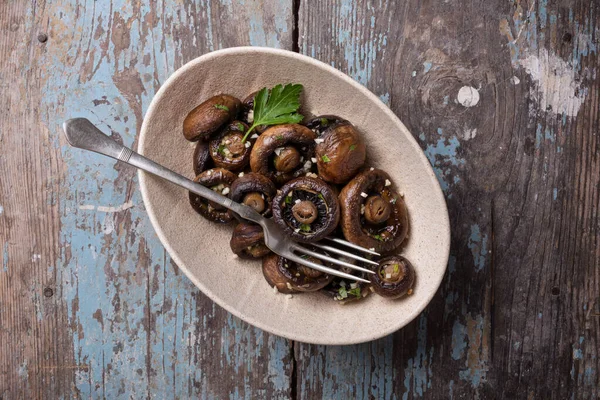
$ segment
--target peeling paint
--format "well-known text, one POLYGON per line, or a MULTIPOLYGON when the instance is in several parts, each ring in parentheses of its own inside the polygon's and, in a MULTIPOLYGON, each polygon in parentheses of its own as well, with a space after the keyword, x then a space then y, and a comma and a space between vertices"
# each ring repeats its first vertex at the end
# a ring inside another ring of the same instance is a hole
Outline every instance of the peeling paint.
POLYGON ((408 399, 408 395, 412 392, 413 397, 422 397, 427 390, 431 388, 432 369, 431 371, 433 352, 433 346, 427 352, 427 317, 424 313, 419 316, 418 327, 417 350, 416 348, 415 356, 409 359, 405 368, 404 385, 406 391, 403 395, 403 400, 408 399))
POLYGON ((476 106, 480 100, 480 96, 479 92, 476 88, 469 86, 464 86, 459 89, 457 96, 457 101, 462 105, 467 108, 476 106))
POLYGON ((462 358, 464 354, 467 344, 466 340, 467 334, 466 327, 457 320, 456 320, 453 326, 452 333, 452 342, 451 347, 452 353, 452 357, 454 360, 458 360, 462 358))
POLYGON ((467 246, 471 250, 473 257, 475 266, 477 269, 477 271, 481 271, 485 267, 486 263, 487 251, 487 242, 488 238, 487 234, 482 234, 479 225, 475 224, 471 226, 471 234, 468 241, 467 246))
MULTIPOLYGON (((458 167, 465 164, 464 159, 459 156, 458 151, 460 143, 456 136, 444 137, 444 133, 442 129, 438 128, 437 132, 440 137, 436 143, 427 145, 424 151, 429 160, 432 165, 441 187, 443 191, 448 191, 452 184, 457 182, 460 178, 455 173, 451 167, 458 167)), ((422 140, 426 140, 423 136, 422 140)))
POLYGON ((487 325, 481 315, 474 318, 469 314, 466 321, 468 344, 467 358, 465 364, 467 369, 459 371, 459 377, 464 380, 470 382, 473 387, 478 387, 486 380, 488 368, 488 359, 489 357, 487 325))

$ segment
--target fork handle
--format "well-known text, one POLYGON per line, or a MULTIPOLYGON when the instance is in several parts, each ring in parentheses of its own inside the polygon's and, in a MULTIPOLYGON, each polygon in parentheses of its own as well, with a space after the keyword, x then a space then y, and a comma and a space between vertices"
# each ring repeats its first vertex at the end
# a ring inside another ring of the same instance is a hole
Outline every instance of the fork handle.
POLYGON ((95 152, 121 161, 180 186, 204 198, 227 208, 245 219, 255 222, 260 223, 263 217, 250 207, 236 202, 157 163, 137 153, 106 135, 87 119, 83 118, 76 118, 65 121, 63 127, 67 140, 71 146, 95 152))

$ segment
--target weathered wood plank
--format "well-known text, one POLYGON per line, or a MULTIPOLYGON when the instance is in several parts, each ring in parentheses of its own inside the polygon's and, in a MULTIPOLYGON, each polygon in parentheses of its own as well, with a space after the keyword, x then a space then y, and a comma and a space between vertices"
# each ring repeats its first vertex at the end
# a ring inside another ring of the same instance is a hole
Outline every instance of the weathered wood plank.
POLYGON ((600 385, 599 337, 600 229, 598 224, 600 168, 598 136, 598 54, 600 15, 596 4, 582 0, 566 4, 557 1, 473 2, 374 1, 356 2, 341 0, 332 3, 302 1, 299 12, 299 50, 344 70, 379 95, 392 108, 414 134, 433 165, 447 197, 453 229, 452 257, 443 286, 426 311, 413 323, 392 336, 370 344, 331 349, 320 346, 297 345, 298 391, 300 398, 478 398, 597 398, 600 385))
POLYGON ((246 4, 205 1, 155 2, 146 6, 139 2, 72 1, 0 2, 1 51, 0 142, 0 248, 3 253, 0 284, 0 398, 149 398, 287 398, 290 394, 290 343, 244 324, 206 299, 174 266, 149 225, 137 187, 135 171, 104 159, 68 147, 60 135, 63 119, 83 115, 130 146, 135 146, 143 115, 155 91, 174 70, 192 58, 217 48, 250 44, 292 48, 292 2, 264 1, 246 4), (48 34, 45 44, 37 40, 38 33, 48 34))

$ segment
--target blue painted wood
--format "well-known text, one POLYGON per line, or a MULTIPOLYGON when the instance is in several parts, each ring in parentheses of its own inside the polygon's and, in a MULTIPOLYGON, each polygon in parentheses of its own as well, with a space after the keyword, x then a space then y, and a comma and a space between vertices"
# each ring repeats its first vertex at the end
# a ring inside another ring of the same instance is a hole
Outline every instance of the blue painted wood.
MULTIPOLYGON (((36 72, 36 82, 18 82, 19 90, 35 85, 22 107, 34 107, 40 111, 34 118, 44 137, 35 162, 56 164, 55 174, 45 183, 53 189, 53 197, 40 208, 51 214, 56 228, 55 248, 39 264, 51 281, 56 300, 66 316, 54 334, 65 338, 60 347, 23 355, 4 372, 12 379, 0 384, 0 399, 3 391, 36 397, 131 398, 288 398, 290 391, 290 342, 245 324, 214 305, 181 274, 159 242, 145 213, 134 170, 108 159, 69 147, 61 135, 61 122, 70 117, 85 117, 125 144, 135 148, 143 116, 156 90, 167 77, 185 62, 208 51, 228 46, 249 44, 291 48, 292 22, 291 2, 243 2, 219 1, 175 2, 71 1, 32 2, 16 11, 25 39, 15 47, 15 56, 26 62, 20 68, 36 72), (36 38, 38 31, 47 33, 48 41, 41 45, 36 38), (44 362, 44 352, 54 353, 52 362, 44 362), (67 353, 62 361, 56 352, 67 353), (46 372, 37 380, 40 369, 46 372)), ((3 271, 18 267, 10 243, 2 241, 3 271)), ((35 288, 39 322, 53 317, 51 305, 39 300, 43 288, 35 288)), ((12 202, 0 215, 17 213, 12 202)), ((16 143, 10 143, 9 149, 16 150, 16 143)))

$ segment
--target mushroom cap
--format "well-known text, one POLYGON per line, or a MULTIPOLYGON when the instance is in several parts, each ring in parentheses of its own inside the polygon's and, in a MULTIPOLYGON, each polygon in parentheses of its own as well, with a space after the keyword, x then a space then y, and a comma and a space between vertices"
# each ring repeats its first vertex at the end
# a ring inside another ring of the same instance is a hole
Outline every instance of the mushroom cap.
POLYGON ((259 193, 263 195, 266 206, 265 210, 261 214, 267 217, 271 215, 271 210, 273 199, 276 193, 276 188, 272 181, 260 174, 249 172, 251 173, 245 173, 242 177, 238 177, 232 184, 230 190, 230 197, 234 202, 243 203, 245 195, 252 193, 259 193))
POLYGON ((325 237, 335 230, 338 224, 340 216, 340 210, 338 200, 334 192, 328 184, 317 178, 313 178, 304 176, 291 180, 283 186, 273 200, 273 220, 280 225, 285 232, 295 240, 300 242, 307 243, 315 242, 325 237), (314 221, 309 227, 309 231, 302 231, 302 223, 294 218, 292 209, 296 204, 300 204, 303 201, 312 201, 316 207, 318 215, 314 221))
POLYGON ((319 115, 309 120, 305 125, 314 132, 320 137, 324 132, 332 126, 339 123, 344 122, 348 122, 348 121, 338 116, 334 115, 319 115))
MULTIPOLYGON (((200 196, 193 193, 189 192, 189 201, 194 210, 207 219, 214 222, 223 223, 229 223, 233 218, 233 214, 228 210, 215 205, 200 196)), ((222 168, 215 168, 203 172, 196 177, 194 181, 210 189, 223 183, 224 187, 230 187, 231 185, 237 177, 234 173, 222 168)))
POLYGON ((197 175, 207 169, 211 168, 213 164, 213 160, 210 156, 209 147, 208 143, 203 141, 198 141, 195 148, 193 156, 193 169, 195 174, 197 175))
POLYGON ((304 168, 304 163, 308 162, 313 154, 315 144, 314 140, 316 136, 314 132, 304 126, 296 124, 284 124, 274 126, 269 128, 262 134, 258 138, 252 147, 250 158, 250 166, 253 172, 259 173, 266 176, 278 184, 282 184, 295 177, 303 175, 307 172, 304 168), (283 148, 287 146, 291 146, 296 148, 303 158, 299 167, 295 171, 287 172, 278 171, 273 168, 273 158, 276 154, 276 149, 283 148))
POLYGON ((250 159, 251 147, 246 147, 242 141, 244 134, 248 129, 247 125, 239 121, 233 121, 209 141, 209 153, 216 167, 223 168, 233 171, 239 171, 248 165, 250 159), (230 150, 234 147, 235 145, 236 151, 230 150))
POLYGON ((214 134, 224 125, 235 118, 241 106, 240 100, 230 95, 225 94, 221 94, 210 98, 193 109, 185 118, 183 124, 183 133, 185 138, 190 141, 207 140, 214 134))
POLYGON ((259 225, 247 223, 240 223, 234 228, 230 242, 230 247, 234 253, 243 258, 260 258, 267 255, 271 252, 264 242, 264 233, 262 229, 259 225))
POLYGON ((390 177, 387 173, 379 169, 374 169, 361 172, 344 187, 340 193, 339 198, 341 210, 341 225, 344 237, 350 242, 366 248, 372 248, 381 253, 388 253, 399 247, 407 236, 409 227, 408 212, 404 201, 401 196, 392 189, 390 177), (378 195, 392 206, 389 217, 385 223, 373 226, 367 223, 361 210, 365 202, 372 195, 378 195))
POLYGON ((410 262, 405 258, 401 256, 391 256, 381 260, 379 267, 376 268, 375 273, 371 275, 372 286, 374 291, 381 296, 394 299, 401 297, 408 293, 413 287, 415 282, 416 276, 414 268, 410 262))
POLYGON ((326 181, 337 184, 341 184, 345 183, 353 177, 360 169, 364 165, 366 158, 366 148, 361 136, 354 126, 348 122, 340 122, 330 127, 322 133, 322 137, 323 141, 316 146, 315 151, 319 176, 326 181))
MULTIPOLYGON (((313 292, 321 289, 331 282, 333 276, 314 270, 306 271, 305 267, 297 264, 275 254, 271 254, 263 257, 262 270, 265 278, 271 287, 277 287, 277 290, 282 293, 307 292, 313 292)), ((322 264, 320 260, 311 258, 312 261, 322 264)))

